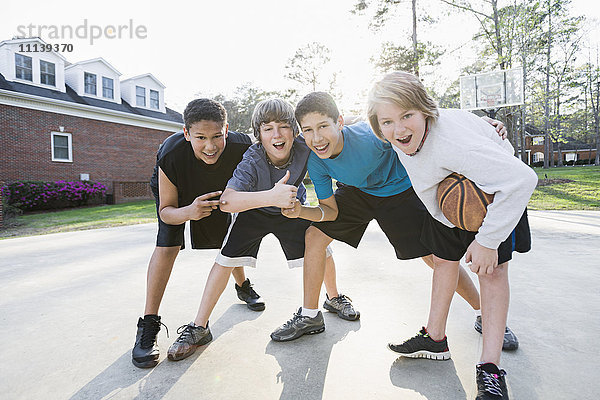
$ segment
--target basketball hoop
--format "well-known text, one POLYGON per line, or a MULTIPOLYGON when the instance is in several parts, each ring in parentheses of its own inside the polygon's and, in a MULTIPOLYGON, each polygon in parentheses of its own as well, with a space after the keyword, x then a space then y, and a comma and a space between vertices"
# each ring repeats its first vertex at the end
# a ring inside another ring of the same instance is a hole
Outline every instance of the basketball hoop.
POLYGON ((460 77, 461 108, 469 110, 497 108, 515 105, 520 105, 524 103, 524 96, 522 87, 522 68, 518 67, 511 69, 460 77))

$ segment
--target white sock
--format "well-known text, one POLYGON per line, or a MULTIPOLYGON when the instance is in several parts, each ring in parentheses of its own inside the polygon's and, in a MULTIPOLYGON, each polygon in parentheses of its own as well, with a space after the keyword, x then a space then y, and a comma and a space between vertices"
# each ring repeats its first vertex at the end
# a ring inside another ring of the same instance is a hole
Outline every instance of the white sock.
POLYGON ((476 317, 479 316, 481 316, 481 309, 477 309, 479 310, 474 310, 475 312, 476 317))
POLYGON ((319 311, 318 309, 309 309, 302 307, 301 315, 303 316, 307 316, 311 318, 312 318, 316 317, 319 311))

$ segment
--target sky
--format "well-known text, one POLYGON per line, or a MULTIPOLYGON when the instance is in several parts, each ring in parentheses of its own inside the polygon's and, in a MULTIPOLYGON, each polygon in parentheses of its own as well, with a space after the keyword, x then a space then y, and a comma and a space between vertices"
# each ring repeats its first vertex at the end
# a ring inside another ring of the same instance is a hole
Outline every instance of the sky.
MULTIPOLYGON (((382 30, 369 29, 370 15, 355 15, 350 12, 356 0, 256 0, 252 1, 230 0, 185 2, 177 1, 124 1, 106 0, 98 2, 32 0, 24 10, 23 3, 12 1, 2 6, 2 22, 0 26, 0 40, 10 39, 33 26, 33 33, 42 25, 42 37, 47 43, 73 44, 73 51, 61 53, 70 63, 102 57, 119 71, 122 79, 150 72, 165 85, 165 100, 168 107, 181 112, 189 100, 199 96, 232 95, 237 87, 249 83, 265 90, 284 90, 296 85, 285 78, 285 66, 298 48, 316 40, 331 50, 331 59, 326 72, 336 72, 338 84, 342 95, 338 102, 344 111, 360 109, 364 105, 369 87, 379 76, 369 59, 377 54, 383 42, 392 41, 410 46, 411 6, 408 0, 397 8, 397 15, 382 30), (51 26, 81 27, 87 20, 87 38, 49 38, 51 26), (101 37, 91 41, 92 25, 104 30, 110 26, 129 25, 140 34, 129 37, 130 28, 123 29, 121 38, 101 37)), ((469 14, 451 12, 437 0, 419 0, 419 13, 438 19, 434 25, 420 23, 419 36, 449 49, 441 60, 441 65, 425 74, 429 85, 442 90, 460 75, 460 68, 477 60, 471 36, 478 30, 478 22, 469 14)), ((595 30, 590 32, 590 39, 599 38, 600 2, 593 0, 572 0, 573 13, 596 19, 595 30)), ((298 88, 302 94, 311 88, 298 88)))

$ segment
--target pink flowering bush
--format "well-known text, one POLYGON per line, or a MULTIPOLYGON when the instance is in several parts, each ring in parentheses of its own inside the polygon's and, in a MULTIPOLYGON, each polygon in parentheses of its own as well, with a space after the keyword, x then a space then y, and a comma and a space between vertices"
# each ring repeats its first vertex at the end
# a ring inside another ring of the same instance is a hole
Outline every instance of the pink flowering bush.
POLYGON ((63 180, 54 182, 26 181, 18 181, 2 187, 2 193, 4 201, 10 206, 26 211, 53 209, 72 207, 102 203, 106 192, 106 188, 102 183, 87 181, 66 181, 63 180))

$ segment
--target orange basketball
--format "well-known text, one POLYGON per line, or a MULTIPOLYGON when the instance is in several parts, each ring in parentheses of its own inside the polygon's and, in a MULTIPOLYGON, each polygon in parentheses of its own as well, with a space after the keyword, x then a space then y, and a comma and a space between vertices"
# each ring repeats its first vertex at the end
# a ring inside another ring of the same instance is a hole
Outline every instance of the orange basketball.
POLYGON ((477 232, 481 226, 487 211, 487 206, 493 201, 494 195, 485 193, 480 189, 471 181, 462 175, 457 173, 453 173, 440 182, 438 186, 437 195, 438 204, 444 215, 450 222, 460 229, 468 231, 477 232))

